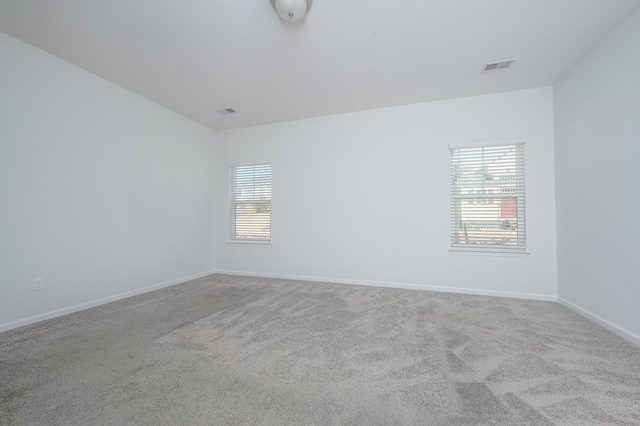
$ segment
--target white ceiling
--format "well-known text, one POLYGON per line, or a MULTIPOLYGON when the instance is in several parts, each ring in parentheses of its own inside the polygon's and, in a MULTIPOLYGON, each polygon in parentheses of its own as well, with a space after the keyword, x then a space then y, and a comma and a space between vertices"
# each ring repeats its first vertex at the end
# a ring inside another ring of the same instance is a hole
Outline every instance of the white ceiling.
POLYGON ((266 0, 0 0, 0 30, 46 51, 214 129, 219 130, 382 107, 551 85, 559 79, 608 33, 640 6, 640 0, 315 0, 305 19, 293 24, 282 21, 266 0), (511 70, 481 75, 484 62, 519 58, 511 70), (215 110, 230 106, 239 113, 220 116, 215 110))

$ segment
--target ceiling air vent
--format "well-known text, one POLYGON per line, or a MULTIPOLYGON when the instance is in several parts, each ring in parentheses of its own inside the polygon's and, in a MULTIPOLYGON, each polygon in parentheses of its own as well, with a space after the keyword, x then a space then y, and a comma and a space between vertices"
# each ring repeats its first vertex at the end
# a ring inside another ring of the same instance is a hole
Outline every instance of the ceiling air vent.
POLYGON ((232 108, 224 108, 222 109, 217 110, 218 113, 224 115, 235 113, 238 112, 232 108))
POLYGON ((506 70, 510 69, 512 65, 516 60, 516 58, 512 59, 511 59, 493 62, 488 63, 484 64, 483 68, 483 72, 490 72, 502 70, 506 70))

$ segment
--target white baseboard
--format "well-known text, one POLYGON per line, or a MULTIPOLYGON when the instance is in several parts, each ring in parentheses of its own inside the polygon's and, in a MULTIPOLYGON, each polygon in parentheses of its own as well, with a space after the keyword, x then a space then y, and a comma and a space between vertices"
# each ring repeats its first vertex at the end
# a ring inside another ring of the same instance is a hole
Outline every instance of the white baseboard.
POLYGON ((215 273, 239 276, 244 276, 268 278, 288 279, 305 281, 324 282, 331 283, 369 286, 418 290, 453 293, 513 298, 546 301, 557 301, 557 296, 536 294, 473 289, 437 286, 417 284, 386 282, 362 280, 334 278, 305 276, 283 274, 263 273, 255 273, 243 271, 221 270, 216 270, 215 273))
POLYGON ((6 331, 38 322, 68 314, 145 293, 186 282, 216 273, 229 275, 298 280, 379 287, 407 289, 453 293, 501 297, 547 301, 556 301, 577 313, 591 320, 606 329, 640 347, 640 336, 634 334, 625 329, 614 324, 597 315, 590 312, 560 297, 537 294, 449 287, 415 284, 348 279, 265 273, 255 273, 243 271, 221 270, 212 270, 165 282, 91 301, 6 323, 0 325, 0 332, 6 331))
POLYGON ((560 297, 558 297, 558 302, 577 313, 585 317, 601 326, 611 332, 640 347, 640 337, 631 332, 608 321, 603 318, 560 297))
POLYGON ((91 301, 37 315, 22 319, 0 324, 0 332, 6 331, 38 322, 68 314, 108 303, 141 294, 178 284, 213 274, 213 270, 165 282, 149 286, 123 293, 91 301))

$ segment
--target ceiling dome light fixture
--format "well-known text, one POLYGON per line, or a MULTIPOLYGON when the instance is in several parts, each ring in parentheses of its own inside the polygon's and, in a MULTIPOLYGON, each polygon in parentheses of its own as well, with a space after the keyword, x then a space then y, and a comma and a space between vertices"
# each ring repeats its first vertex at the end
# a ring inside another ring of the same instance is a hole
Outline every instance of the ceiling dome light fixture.
POLYGON ((312 6, 313 0, 270 0, 273 7, 282 19, 289 22, 295 22, 301 20, 312 6))

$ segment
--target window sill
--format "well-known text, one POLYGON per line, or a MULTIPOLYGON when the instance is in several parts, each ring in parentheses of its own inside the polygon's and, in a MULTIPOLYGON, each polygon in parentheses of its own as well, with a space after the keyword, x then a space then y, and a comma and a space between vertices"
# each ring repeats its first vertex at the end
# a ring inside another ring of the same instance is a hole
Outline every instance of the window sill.
POLYGON ((482 256, 514 257, 525 257, 531 253, 527 251, 504 250, 496 249, 487 249, 455 248, 451 248, 449 251, 453 254, 459 255, 482 256))
POLYGON ((272 244, 270 240, 269 241, 249 240, 228 240, 227 239, 226 244, 231 245, 252 246, 261 246, 268 247, 272 244))

